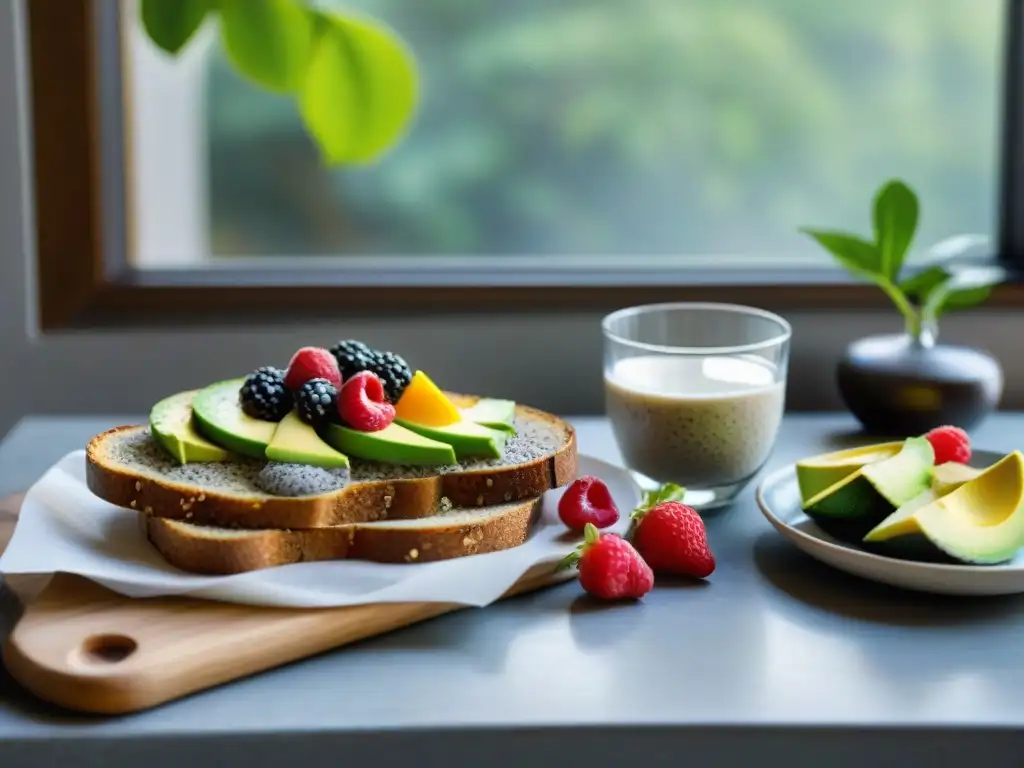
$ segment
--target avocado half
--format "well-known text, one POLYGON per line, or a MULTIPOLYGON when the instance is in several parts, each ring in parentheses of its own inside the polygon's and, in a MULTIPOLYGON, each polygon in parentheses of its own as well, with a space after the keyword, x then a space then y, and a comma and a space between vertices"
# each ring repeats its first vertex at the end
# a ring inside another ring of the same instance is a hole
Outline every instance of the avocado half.
POLYGON ((998 564, 1011 560, 1024 544, 1024 456, 1018 451, 1015 451, 942 496, 934 487, 927 489, 882 521, 864 536, 863 546, 871 551, 900 559, 980 565, 998 564))
POLYGON ((902 506, 929 488, 934 460, 934 451, 929 441, 921 436, 906 439, 899 451, 893 456, 866 464, 811 498, 804 505, 804 512, 825 532, 846 543, 859 544, 867 533, 902 506))
POLYGON ((803 505, 826 489, 834 485, 866 465, 896 455, 904 444, 899 441, 895 441, 841 450, 818 455, 801 460, 796 463, 796 472, 801 499, 803 505))

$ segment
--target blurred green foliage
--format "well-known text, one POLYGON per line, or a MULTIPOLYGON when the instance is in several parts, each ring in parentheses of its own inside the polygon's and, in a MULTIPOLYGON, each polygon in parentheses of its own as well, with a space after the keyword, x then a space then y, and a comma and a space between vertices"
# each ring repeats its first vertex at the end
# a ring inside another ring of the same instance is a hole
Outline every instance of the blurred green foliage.
POLYGON ((856 231, 872 228, 865 204, 881 180, 899 176, 919 190, 923 211, 914 246, 920 249, 947 235, 967 231, 991 232, 994 225, 1003 4, 994 0, 608 0, 347 0, 328 4, 363 11, 389 23, 416 52, 422 84, 421 109, 409 135, 378 163, 362 168, 327 168, 320 161, 291 102, 250 85, 236 74, 218 50, 210 61, 207 101, 213 244, 217 256, 271 254, 689 254, 698 257, 733 254, 828 261, 828 256, 796 228, 811 221, 856 231))
POLYGON ((305 0, 140 0, 140 19, 151 42, 171 56, 179 54, 206 23, 216 23, 224 55, 237 73, 266 91, 294 98, 308 134, 318 145, 323 162, 329 165, 365 163, 378 159, 402 137, 415 112, 418 90, 415 62, 403 42, 392 31, 370 19, 355 18, 341 10, 324 9, 305 0))

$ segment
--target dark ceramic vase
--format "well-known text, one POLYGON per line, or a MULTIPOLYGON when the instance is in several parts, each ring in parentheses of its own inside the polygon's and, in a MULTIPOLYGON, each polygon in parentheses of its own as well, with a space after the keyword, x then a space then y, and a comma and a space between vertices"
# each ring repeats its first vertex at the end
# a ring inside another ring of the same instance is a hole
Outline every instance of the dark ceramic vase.
POLYGON ((1003 374, 998 361, 984 352, 966 347, 938 344, 933 330, 926 329, 916 335, 909 334, 866 337, 850 344, 837 369, 837 382, 841 396, 846 406, 868 433, 901 437, 917 435, 937 426, 952 424, 968 429, 976 425, 997 407, 1003 390, 1003 374))

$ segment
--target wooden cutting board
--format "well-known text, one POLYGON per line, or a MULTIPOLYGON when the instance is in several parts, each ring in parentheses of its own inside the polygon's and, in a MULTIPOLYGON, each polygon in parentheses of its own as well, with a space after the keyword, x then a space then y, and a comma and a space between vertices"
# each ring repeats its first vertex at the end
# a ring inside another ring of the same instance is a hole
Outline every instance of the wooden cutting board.
MULTIPOLYGON (((235 605, 185 598, 129 599, 80 577, 62 574, 51 577, 5 577, 6 584, 26 608, 3 646, 3 662, 12 676, 41 699, 76 710, 109 715, 138 711, 312 655, 463 608, 455 604, 423 603, 380 604, 328 609, 282 609, 235 605)), ((567 576, 545 565, 529 572, 504 595, 521 594, 563 581, 567 576)), ((21 497, 0 500, 0 552, 12 536, 21 497)))

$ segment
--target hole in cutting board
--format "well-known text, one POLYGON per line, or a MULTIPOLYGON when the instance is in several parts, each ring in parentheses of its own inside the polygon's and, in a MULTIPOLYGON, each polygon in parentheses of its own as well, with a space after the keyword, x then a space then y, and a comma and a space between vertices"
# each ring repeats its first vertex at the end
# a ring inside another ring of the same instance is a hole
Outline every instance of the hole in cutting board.
POLYGON ((101 664, 106 663, 116 663, 122 661, 136 651, 138 646, 137 642, 131 638, 123 635, 116 635, 109 634, 89 636, 83 643, 81 657, 82 661, 101 664))

